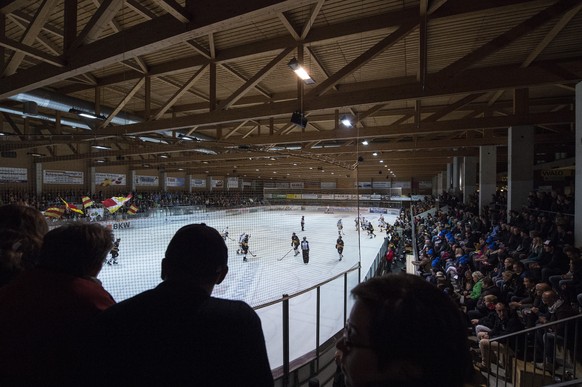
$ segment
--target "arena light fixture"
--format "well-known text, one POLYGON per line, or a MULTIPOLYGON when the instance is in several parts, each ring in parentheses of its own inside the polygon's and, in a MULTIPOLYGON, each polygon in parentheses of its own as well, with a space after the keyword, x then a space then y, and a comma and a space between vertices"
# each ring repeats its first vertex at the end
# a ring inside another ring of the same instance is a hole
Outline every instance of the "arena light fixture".
POLYGON ((81 110, 74 108, 70 108, 69 112, 85 118, 96 120, 99 119, 103 120, 106 118, 102 115, 97 115, 93 113, 81 110))
POLYGON ((311 78, 309 74, 307 72, 295 57, 288 62, 288 67, 292 69, 296 74, 299 78, 303 80, 305 84, 314 84, 315 80, 311 78))
POLYGON ((351 128, 353 125, 352 118, 348 115, 342 115, 340 119, 340 123, 345 127, 351 128))
POLYGON ((361 142, 361 144, 366 146, 370 143, 366 140, 364 140, 361 142))
POLYGON ((101 144, 93 144, 90 146, 94 149, 103 150, 111 150, 112 148, 110 146, 101 144))

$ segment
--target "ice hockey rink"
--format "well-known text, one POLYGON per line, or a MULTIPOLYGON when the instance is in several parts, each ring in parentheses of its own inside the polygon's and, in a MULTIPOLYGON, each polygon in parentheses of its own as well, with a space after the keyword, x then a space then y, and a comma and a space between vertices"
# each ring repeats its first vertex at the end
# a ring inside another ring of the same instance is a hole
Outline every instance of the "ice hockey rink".
MULTIPOLYGON (((356 231, 354 220, 357 216, 357 210, 330 210, 328 214, 325 209, 302 210, 295 208, 271 211, 262 208, 231 211, 201 212, 188 215, 176 216, 159 215, 154 217, 124 222, 120 221, 114 229, 115 237, 121 238, 120 253, 117 265, 105 265, 99 277, 105 287, 118 302, 160 284, 160 265, 166 247, 174 233, 183 225, 204 222, 221 232, 228 229, 229 272, 224 282, 214 288, 213 296, 244 301, 256 308, 262 321, 271 367, 276 368, 283 364, 282 308, 280 302, 273 303, 284 295, 293 295, 339 275, 361 263, 361 276, 364 277, 384 241, 385 233, 379 231, 378 220, 380 214, 367 212, 360 208, 360 215, 372 222, 377 237, 370 239, 365 231, 356 231), (306 237, 310 245, 310 262, 304 265, 301 253, 295 257, 291 247, 291 236, 294 231, 301 240, 306 237), (239 235, 244 232, 250 234, 248 261, 243 263, 242 255, 237 254, 239 235), (335 246, 338 234, 337 221, 342 220, 345 244, 344 257, 340 262, 335 246), (303 215, 305 219, 305 231, 301 231, 300 221, 303 215)), ((290 299, 290 360, 295 359, 316 348, 316 290, 311 290, 290 299)), ((320 296, 320 342, 324 342, 341 329, 344 323, 344 275, 322 286, 320 296)), ((347 274, 348 290, 358 283, 358 270, 347 274)), ((384 220, 392 225, 397 216, 384 214, 384 220)))

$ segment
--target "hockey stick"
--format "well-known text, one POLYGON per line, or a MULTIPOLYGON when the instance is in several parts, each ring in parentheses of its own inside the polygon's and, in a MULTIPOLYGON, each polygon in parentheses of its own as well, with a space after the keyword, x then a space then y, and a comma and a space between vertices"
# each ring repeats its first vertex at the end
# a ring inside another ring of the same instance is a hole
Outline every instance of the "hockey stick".
POLYGON ((229 237, 230 236, 225 237, 231 240, 232 241, 236 241, 234 239, 229 237))
POLYGON ((257 255, 252 253, 249 249, 249 253, 254 257, 258 256, 257 255))
POLYGON ((293 249, 292 247, 288 252, 281 257, 282 258, 276 259, 279 261, 283 260, 283 258, 289 254, 293 249))

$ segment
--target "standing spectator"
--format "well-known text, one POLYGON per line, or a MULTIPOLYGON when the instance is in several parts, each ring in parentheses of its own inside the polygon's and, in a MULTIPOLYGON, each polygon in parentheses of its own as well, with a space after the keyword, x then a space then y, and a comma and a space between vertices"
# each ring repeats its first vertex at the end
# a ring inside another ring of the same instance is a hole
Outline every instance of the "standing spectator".
POLYGON ((44 217, 37 209, 23 205, 10 204, 8 205, 0 206, 0 287, 8 283, 16 277, 22 271, 34 268, 37 264, 43 236, 48 232, 48 226, 44 217))
POLYGON ((10 284, 0 289, 0 385, 60 385, 76 363, 80 349, 79 340, 82 333, 86 333, 90 321, 101 312, 115 303, 110 294, 106 292, 96 278, 112 245, 112 232, 100 225, 89 223, 63 225, 47 233, 41 250, 38 267, 24 272, 10 284))
POLYGON ((184 226, 177 231, 168 245, 161 267, 161 275, 163 282, 153 289, 143 292, 116 305, 100 316, 91 337, 85 373, 95 385, 127 386, 131 385, 184 386, 245 386, 252 387, 273 386, 273 379, 270 368, 260 319, 253 309, 244 302, 211 297, 214 287, 222 282, 228 273, 228 253, 226 244, 218 231, 202 223, 184 226))
POLYGON ((308 264, 309 262, 309 249, 310 251, 309 243, 306 238, 307 237, 303 237, 303 239, 301 242, 301 247, 303 260, 305 264, 308 264))
POLYGON ((426 281, 417 276, 406 274, 391 274, 373 278, 358 285, 352 290, 355 301, 346 324, 343 337, 336 345, 340 353, 340 361, 347 385, 355 387, 366 386, 407 386, 460 387, 470 378, 472 370, 464 319, 450 298, 426 281))

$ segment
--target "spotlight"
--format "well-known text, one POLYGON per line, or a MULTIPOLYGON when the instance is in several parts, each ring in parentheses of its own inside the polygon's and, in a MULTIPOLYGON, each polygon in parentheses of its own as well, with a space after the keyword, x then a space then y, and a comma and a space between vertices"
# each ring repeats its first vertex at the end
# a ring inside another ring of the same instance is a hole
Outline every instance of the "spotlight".
POLYGON ((288 65, 296 74, 298 76, 303 80, 305 84, 314 84, 315 82, 309 75, 305 69, 300 65, 299 61, 295 58, 292 58, 288 64, 288 65))
POLYGON ((306 117, 300 112, 296 111, 292 115, 290 122, 302 128, 306 127, 308 121, 306 117))
POLYGON ((361 142, 361 144, 366 146, 370 143, 366 140, 364 140, 361 142))
POLYGON ((345 115, 340 118, 340 122, 343 126, 348 127, 348 128, 353 126, 353 124, 350 116, 346 115, 345 115))

